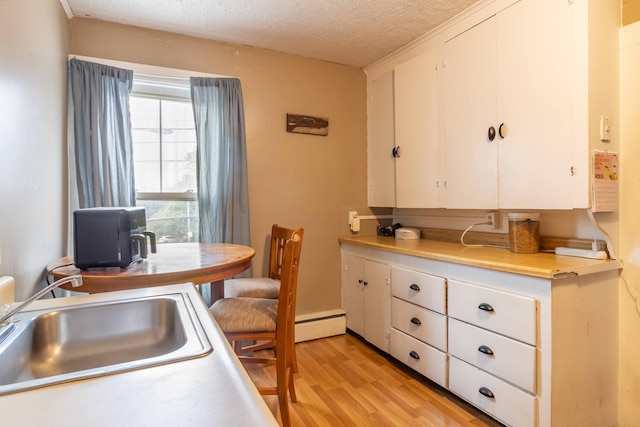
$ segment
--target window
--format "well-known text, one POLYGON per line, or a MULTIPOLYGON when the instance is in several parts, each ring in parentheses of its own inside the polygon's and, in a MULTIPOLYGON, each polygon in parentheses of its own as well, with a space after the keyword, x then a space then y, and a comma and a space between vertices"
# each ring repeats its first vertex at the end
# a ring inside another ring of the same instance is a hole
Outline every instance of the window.
POLYGON ((130 101, 134 166, 136 193, 136 205, 146 207, 147 229, 155 233, 159 244, 198 241, 198 210, 196 186, 196 139, 192 105, 190 98, 188 80, 134 75, 134 83, 130 101))

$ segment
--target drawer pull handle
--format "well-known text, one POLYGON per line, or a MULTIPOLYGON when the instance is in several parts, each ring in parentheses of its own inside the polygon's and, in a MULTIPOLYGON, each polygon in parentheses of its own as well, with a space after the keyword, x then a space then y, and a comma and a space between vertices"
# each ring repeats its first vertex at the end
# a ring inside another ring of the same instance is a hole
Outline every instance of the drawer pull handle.
POLYGON ((495 397, 495 396, 491 390, 485 387, 481 387, 478 392, 486 397, 494 399, 495 397))
POLYGON ((368 284, 368 282, 367 281, 363 281, 363 286, 367 286, 368 284))
POLYGON ((358 283, 362 284, 364 282, 362 281, 364 280, 360 279, 359 278, 358 283))
POLYGON ((491 348, 487 347, 489 346, 481 345, 478 349, 478 351, 484 354, 489 355, 494 355, 494 353, 491 348))
POLYGON ((420 319, 419 319, 415 317, 414 317, 409 321, 412 323, 416 325, 421 325, 421 323, 420 319))
POLYGON ((416 291, 420 291, 420 289, 419 285, 418 285, 414 283, 410 285, 410 289, 416 291))
POLYGON ((420 359, 420 357, 418 353, 414 351, 411 351, 409 354, 413 359, 418 360, 420 359))
POLYGON ((478 307, 478 309, 489 312, 494 312, 494 311, 493 307, 489 304, 485 303, 481 303, 478 307))

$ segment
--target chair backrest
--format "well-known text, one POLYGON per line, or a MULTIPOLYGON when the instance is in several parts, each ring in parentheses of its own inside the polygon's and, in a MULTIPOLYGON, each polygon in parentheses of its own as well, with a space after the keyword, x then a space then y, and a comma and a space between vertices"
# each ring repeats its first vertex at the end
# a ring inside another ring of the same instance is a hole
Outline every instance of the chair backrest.
POLYGON ((299 235, 301 241, 302 239, 304 230, 301 228, 296 230, 280 227, 276 223, 272 227, 270 246, 269 265, 269 271, 268 275, 271 279, 280 280, 285 246, 286 241, 292 238, 294 234, 299 235))
POLYGON ((295 311, 297 287, 297 283, 302 242, 301 235, 295 232, 291 239, 285 241, 282 260, 277 319, 276 332, 277 337, 276 342, 276 354, 289 354, 284 348, 278 349, 279 343, 293 342, 295 315, 295 311))

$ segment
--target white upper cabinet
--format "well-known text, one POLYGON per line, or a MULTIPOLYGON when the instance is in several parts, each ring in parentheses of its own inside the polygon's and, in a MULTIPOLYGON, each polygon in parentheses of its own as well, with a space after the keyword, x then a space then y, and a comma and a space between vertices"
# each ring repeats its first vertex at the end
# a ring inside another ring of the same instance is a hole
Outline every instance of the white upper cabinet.
POLYGON ((446 206, 452 208, 572 208, 572 168, 574 160, 570 142, 572 138, 570 62, 571 30, 569 3, 555 0, 521 0, 445 43, 446 104, 447 196, 446 206))
POLYGON ((497 127, 504 123, 509 131, 504 138, 498 138, 499 207, 506 209, 516 208, 563 209, 573 208, 572 191, 572 169, 576 162, 570 141, 575 137, 572 133, 571 53, 571 19, 569 2, 554 0, 523 0, 500 12, 496 17, 497 41, 497 127))
MULTIPOLYGON (((395 146, 400 157, 395 158, 395 205, 387 203, 383 205, 411 208, 492 209, 569 209, 590 207, 592 157, 593 150, 617 152, 618 94, 618 34, 620 22, 620 6, 618 2, 601 1, 531 0, 483 0, 423 38, 368 70, 370 94, 374 94, 375 83, 384 73, 395 74, 395 81, 388 83, 387 95, 393 98, 386 125, 394 129, 395 143, 385 148, 392 157, 395 146), (599 134, 600 116, 608 116, 612 124, 612 141, 601 141, 599 134)), ((379 135, 372 134, 376 112, 370 111, 369 119, 370 167, 374 161, 371 151, 379 135)))
POLYGON ((417 208, 440 207, 439 192, 441 185, 439 178, 439 154, 438 85, 438 51, 434 48, 413 58, 401 63, 394 68, 395 84, 396 182, 396 206, 400 208, 417 208))
POLYGON ((445 138, 444 142, 446 153, 446 208, 498 208, 497 161, 498 137, 489 138, 489 129, 493 128, 495 135, 496 117, 496 28, 495 19, 491 18, 468 30, 445 43, 444 77, 445 81, 445 138))
POLYGON ((368 89, 368 104, 367 108, 368 116, 368 202, 369 206, 382 207, 395 207, 395 163, 392 154, 395 146, 394 125, 394 90, 393 71, 389 71, 378 78, 369 82, 368 89))
POLYGON ((438 62, 437 49, 433 49, 399 64, 389 71, 369 82, 368 113, 368 202, 370 206, 413 208, 440 207, 439 195, 444 183, 439 178, 439 127, 437 93, 438 93, 437 68, 438 62))

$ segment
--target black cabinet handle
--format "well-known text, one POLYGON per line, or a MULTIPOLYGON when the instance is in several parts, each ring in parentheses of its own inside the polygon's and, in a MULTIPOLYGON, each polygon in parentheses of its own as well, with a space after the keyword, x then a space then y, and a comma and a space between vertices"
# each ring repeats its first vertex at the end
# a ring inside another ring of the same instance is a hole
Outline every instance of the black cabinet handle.
POLYGON ((486 397, 494 399, 495 397, 495 396, 491 390, 485 387, 481 387, 478 391, 480 391, 478 392, 486 397))
POLYGON ((478 349, 478 351, 484 354, 489 355, 494 355, 494 353, 490 347, 483 345, 481 345, 478 349))
POLYGON ((506 124, 505 123, 501 123, 498 129, 498 133, 501 138, 503 139, 507 137, 508 133, 508 128, 506 124))
POLYGON ((362 284, 364 282, 362 281, 364 280, 360 279, 359 278, 358 283, 362 284))
POLYGON ((410 289, 416 291, 420 291, 420 289, 419 285, 418 285, 414 283, 410 285, 410 289))
POLYGON ((365 280, 363 283, 364 286, 367 286, 368 284, 367 280, 366 282, 365 280))
POLYGON ((492 125, 488 130, 488 135, 487 133, 488 139, 491 143, 495 138, 496 134, 496 131, 494 127, 492 125))
POLYGON ((400 156, 400 147, 398 146, 396 147, 394 147, 392 151, 392 156, 395 158, 399 158, 400 156))
POLYGON ((489 304, 485 303, 481 303, 478 307, 478 309, 489 312, 494 312, 494 311, 493 307, 489 304))
POLYGON ((409 321, 412 323, 416 325, 421 325, 421 323, 420 319, 419 319, 415 317, 414 317, 409 321))
POLYGON ((414 358, 415 360, 419 360, 420 358, 419 354, 416 352, 414 351, 412 351, 409 353, 410 357, 414 358))

